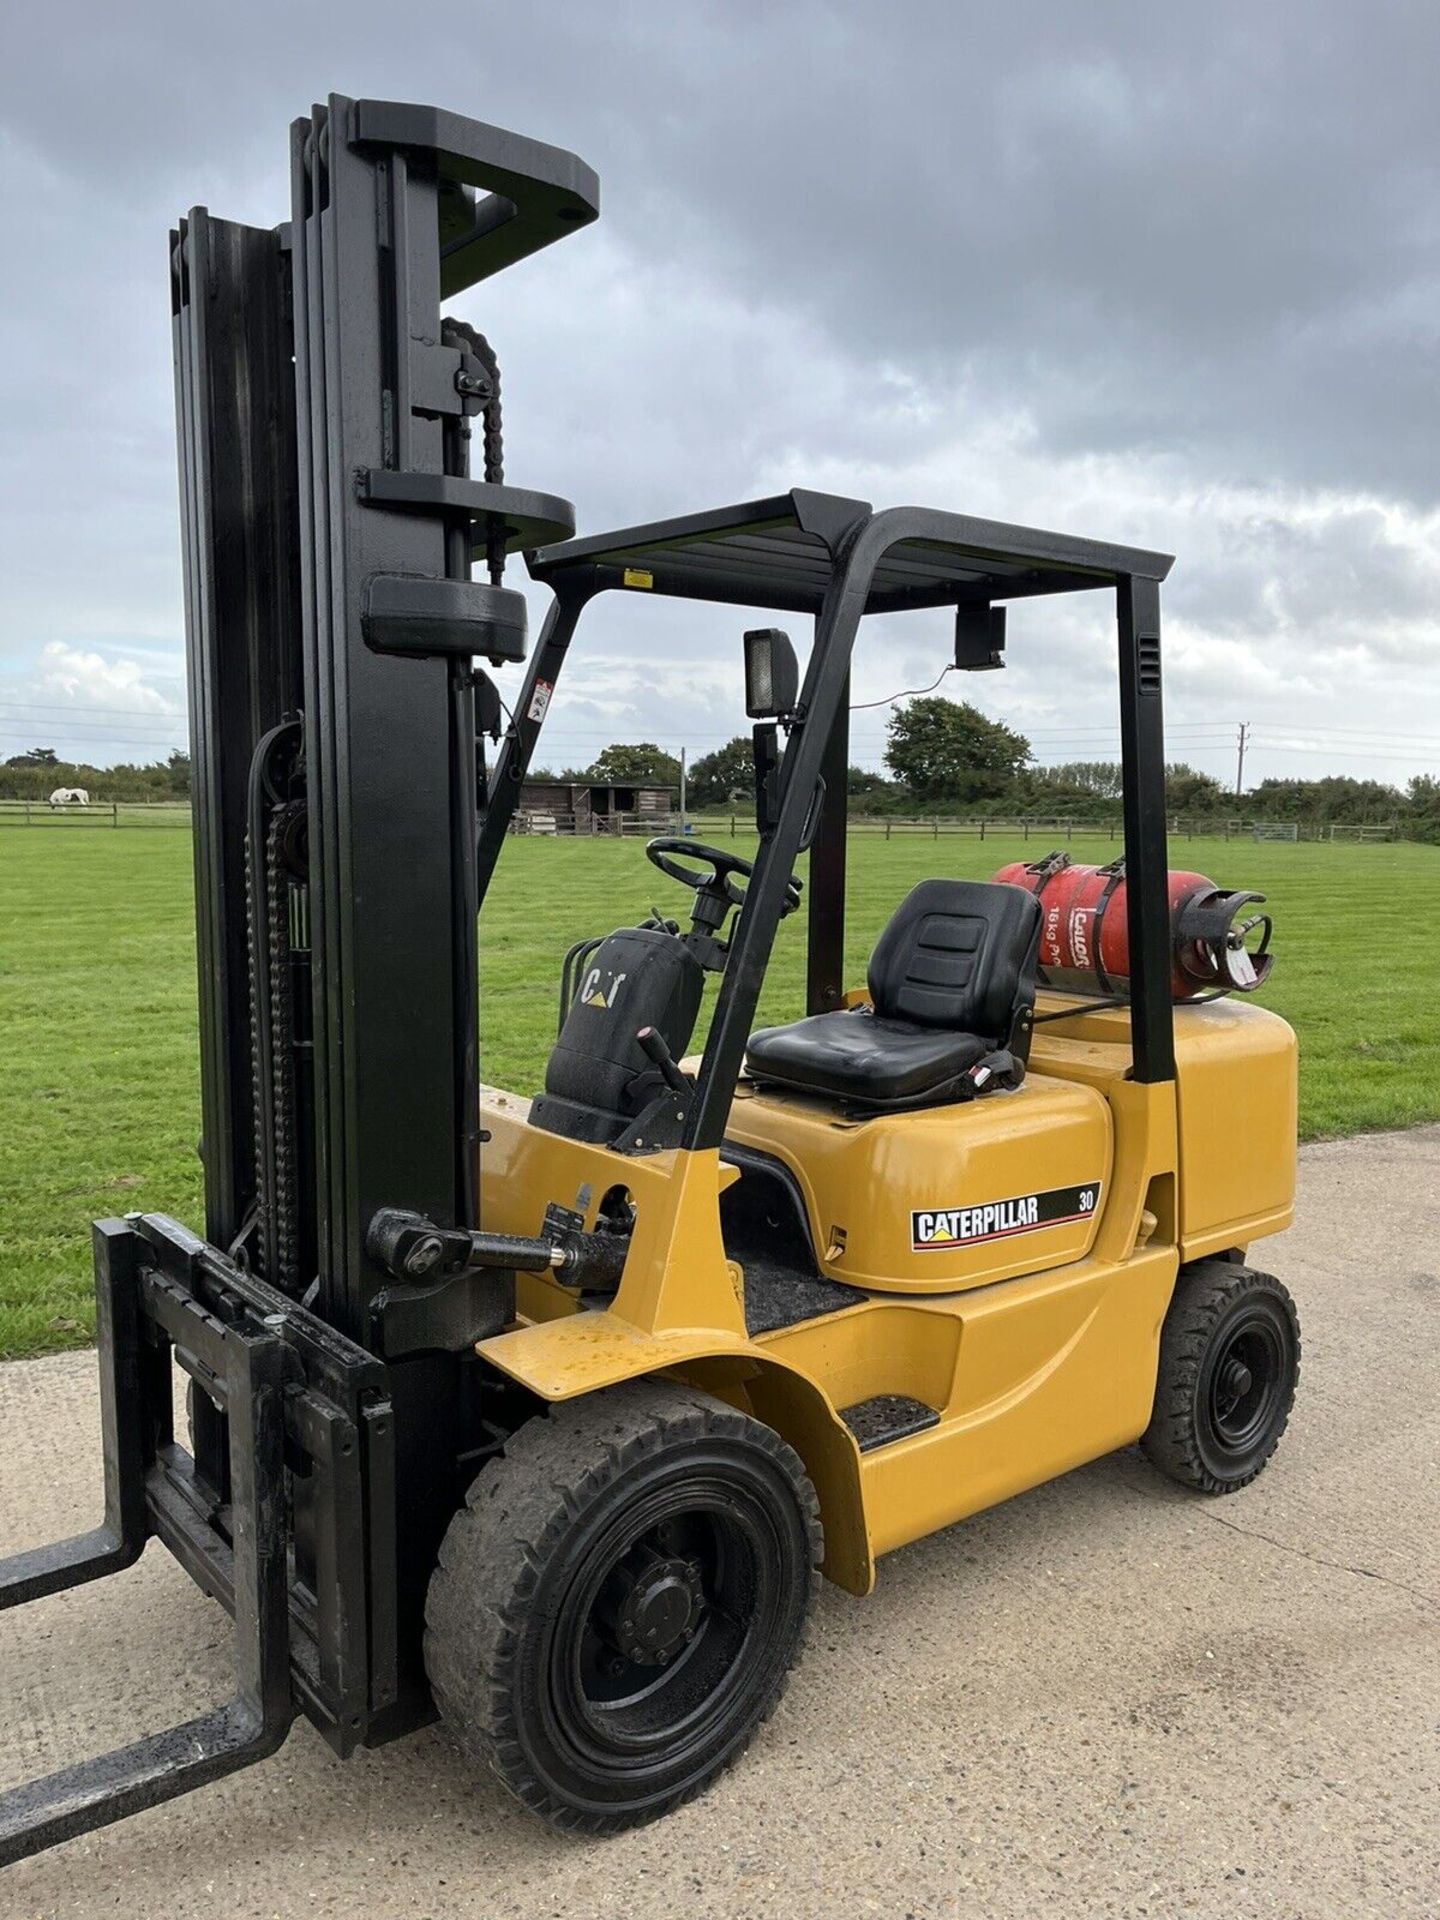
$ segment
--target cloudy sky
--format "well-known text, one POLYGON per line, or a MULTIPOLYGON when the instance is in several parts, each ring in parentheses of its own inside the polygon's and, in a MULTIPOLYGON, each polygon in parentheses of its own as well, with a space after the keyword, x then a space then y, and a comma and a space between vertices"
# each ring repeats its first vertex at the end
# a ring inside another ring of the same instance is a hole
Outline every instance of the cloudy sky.
MULTIPOLYGON (((287 216, 286 123, 330 91, 432 101, 575 148, 602 175, 602 222, 456 304, 497 342, 506 374, 507 478, 574 498, 586 532, 806 484, 889 504, 920 502, 1170 551, 1167 708, 1174 754, 1233 779, 1237 726, 1252 726, 1248 778, 1335 770, 1397 781, 1440 766, 1440 468, 1437 427, 1440 308, 1440 11, 1431 0, 1220 0, 1184 7, 1116 0, 722 0, 541 0, 455 12, 364 0, 66 6, 9 0, 0 86, 0 344, 0 758, 39 742, 86 759, 152 758, 185 738, 165 234, 191 204, 262 225, 287 216)), ((610 739, 652 739, 695 756, 741 729, 737 640, 743 615, 626 598, 597 610, 553 715, 548 761, 584 764, 610 739)), ((1114 754, 1110 629, 1100 599, 1012 611, 1008 672, 946 684, 1029 733, 1042 762, 1114 754)), ((857 655, 857 702, 934 680, 947 656, 942 615, 879 624, 857 655)), ((886 707, 856 713, 856 759, 880 763, 886 707)))

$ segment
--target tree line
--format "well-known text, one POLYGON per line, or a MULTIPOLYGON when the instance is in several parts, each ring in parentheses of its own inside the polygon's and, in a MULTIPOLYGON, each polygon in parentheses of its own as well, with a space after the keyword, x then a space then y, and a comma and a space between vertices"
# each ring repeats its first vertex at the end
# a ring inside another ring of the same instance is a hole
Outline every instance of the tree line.
POLYGON ((143 765, 127 763, 101 768, 87 763, 63 760, 54 748, 37 747, 5 760, 0 767, 0 799, 43 800, 58 788, 75 787, 85 790, 93 800, 134 802, 183 801, 190 796, 191 766, 189 753, 179 750, 171 752, 166 759, 143 765))
MULTIPOLYGON (((932 695, 912 700, 889 718, 884 760, 888 775, 851 765, 847 784, 853 812, 884 815, 1066 814, 1096 822, 1120 817, 1123 773, 1118 762, 1083 761, 1040 767, 1024 734, 988 718, 972 705, 932 695)), ((1166 812, 1193 818, 1247 817, 1264 820, 1363 825, 1398 823, 1411 837, 1440 843, 1440 778, 1417 775, 1404 790, 1382 782, 1334 775, 1313 779, 1265 779, 1238 796, 1216 777, 1179 761, 1166 765, 1166 812)), ((696 813, 746 807, 752 803, 754 772, 751 738, 741 734, 688 766, 686 805, 696 813)), ((680 788, 680 760, 652 742, 611 745, 590 766, 534 775, 538 777, 680 788)))
MULTIPOLYGON (((914 699, 889 717, 884 773, 851 765, 847 785, 854 812, 892 815, 1065 814, 1097 822, 1119 817, 1122 768, 1115 762, 1083 761, 1040 767, 1024 734, 988 718, 972 705, 932 696, 914 699)), ((1343 825, 1399 824, 1407 836, 1440 844, 1440 778, 1418 775, 1403 789, 1382 782, 1332 774, 1315 779, 1265 779, 1238 797, 1214 776, 1179 761, 1166 767, 1166 811, 1195 819, 1233 817, 1343 825)), ((129 801, 184 799, 190 791, 190 756, 177 750, 160 762, 102 768, 62 760, 52 748, 33 748, 0 766, 0 798, 45 799, 57 786, 83 786, 95 799, 129 801)), ((740 735, 689 765, 686 804, 695 812, 746 809, 753 803, 754 757, 749 735, 740 735)), ((681 761, 654 742, 613 743, 586 767, 536 772, 533 778, 681 788, 681 761)))

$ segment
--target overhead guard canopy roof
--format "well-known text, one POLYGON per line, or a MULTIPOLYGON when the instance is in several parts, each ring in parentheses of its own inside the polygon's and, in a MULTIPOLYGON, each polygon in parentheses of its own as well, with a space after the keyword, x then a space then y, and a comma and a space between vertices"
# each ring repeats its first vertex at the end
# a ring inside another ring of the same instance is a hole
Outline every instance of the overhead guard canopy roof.
POLYGON ((994 601, 1102 587, 1129 576, 1163 580, 1172 566, 1171 556, 927 509, 899 508, 876 515, 867 503, 797 489, 778 496, 541 548, 530 560, 533 577, 549 584, 579 569, 599 569, 602 585, 636 587, 669 596, 814 613, 819 608, 836 566, 831 553, 846 535, 871 523, 890 537, 872 578, 867 613, 994 601))

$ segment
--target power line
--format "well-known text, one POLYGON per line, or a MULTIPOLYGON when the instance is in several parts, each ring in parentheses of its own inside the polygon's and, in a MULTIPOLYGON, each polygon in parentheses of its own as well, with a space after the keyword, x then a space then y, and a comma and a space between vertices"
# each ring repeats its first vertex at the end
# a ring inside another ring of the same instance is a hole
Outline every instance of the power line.
MULTIPOLYGON (((80 714, 162 727, 185 723, 184 712, 72 702, 40 702, 0 699, 0 712, 33 712, 69 716, 80 714)), ((1304 732, 1393 744, 1404 741, 1440 745, 1440 734, 1394 730, 1383 727, 1352 727, 1305 723, 1304 732)), ((1082 724, 1026 727, 1022 719, 1014 724, 1030 737, 1095 735, 1114 731, 1104 726, 1082 724)), ((1229 720, 1173 720, 1166 722, 1167 733, 1223 730, 1228 733, 1237 723, 1229 720)), ((855 704, 851 711, 875 710, 897 700, 931 691, 953 668, 948 666, 930 688, 905 690, 878 700, 855 704)), ((556 729, 550 734, 594 734, 604 731, 603 727, 556 729)))
MULTIPOLYGON (((93 715, 164 727, 184 723, 186 716, 182 711, 167 712, 127 707, 110 707, 64 702, 42 703, 0 699, 0 712, 27 712, 50 713, 68 718, 76 714, 93 715)), ((1025 729, 1031 736, 1096 734, 1113 732, 1113 727, 1100 724, 1092 725, 1078 723, 1056 726, 1032 726, 1025 729)), ((1167 732, 1188 731, 1228 731, 1235 724, 1228 720, 1177 720, 1167 722, 1167 732)), ((851 711, 864 711, 887 705, 893 701, 929 689, 911 689, 876 701, 858 703, 851 711)), ((605 726, 597 723, 594 727, 556 727, 550 734, 593 734, 605 731, 605 726)), ((89 721, 75 721, 75 725, 92 725, 89 721)), ((1017 727, 1025 728, 1024 720, 1016 721, 1017 727)), ((1358 731, 1353 729, 1335 729, 1344 732, 1358 731)))
MULTIPOLYGON (((39 744, 52 745, 58 740, 82 747, 92 747, 114 742, 144 746, 162 746, 172 739, 182 739, 186 737, 182 729, 176 734, 163 736, 157 735, 136 736, 117 731, 103 733, 97 738, 78 739, 61 731, 51 729, 39 737, 39 744)), ((40 730, 32 729, 23 730, 0 726, 0 737, 36 743, 40 730)))
POLYGON ((23 725, 0 716, 0 730, 8 734, 43 734, 68 737, 98 736, 109 739, 122 738, 144 741, 151 740, 158 741, 187 731, 186 723, 179 720, 164 730, 153 733, 138 733, 125 726, 111 727, 72 723, 48 724, 42 722, 23 725))
POLYGON ((37 703, 0 698, 0 708, 12 711, 69 714, 78 713, 154 721, 161 721, 184 717, 179 712, 172 713, 151 708, 110 707, 68 702, 37 703))
MULTIPOLYGON (((1017 729, 1035 744, 1049 748, 1060 748, 1113 741, 1119 737, 1117 728, 1105 733, 1052 736, 1028 733, 1023 729, 1017 729)), ((1234 741, 1235 729, 1231 727, 1202 734, 1188 734, 1167 728, 1166 738, 1181 744, 1205 745, 1209 743, 1229 743, 1234 741)))
MULTIPOLYGON (((188 730, 186 715, 142 709, 0 700, 0 727, 7 736, 27 731, 97 734, 139 745, 188 730), (126 722, 119 730, 104 721, 73 719, 74 714, 99 715, 126 722), (12 717, 21 713, 52 714, 60 718, 23 723, 12 717)), ((1440 735, 1305 724, 1304 734, 1355 742, 1357 753, 1391 750, 1397 747, 1440 747, 1440 735)), ((1072 744, 1078 749, 1088 742, 1112 743, 1118 735, 1114 725, 1028 726, 1020 719, 1015 728, 1037 745, 1058 750, 1072 744)), ((1175 720, 1166 724, 1166 737, 1197 745, 1231 739, 1238 723, 1253 728, 1254 723, 1200 720, 1175 720)), ((587 726, 556 726, 541 736, 548 742, 597 740, 609 744, 628 723, 618 721, 587 726)), ((906 695, 898 694, 876 702, 859 703, 852 711, 872 711, 906 695)), ((681 736, 686 747, 702 746, 714 736, 708 733, 681 736)))
MULTIPOLYGON (((112 724, 63 721, 13 717, 0 713, 0 727, 7 732, 45 732, 121 734, 133 737, 142 737, 153 730, 138 728, 132 723, 118 720, 112 724)), ((188 722, 184 716, 176 716, 162 727, 154 729, 156 733, 170 733, 187 730, 188 722)))
POLYGON ((1332 734, 1360 739, 1377 738, 1383 741, 1408 740, 1417 740, 1423 743, 1440 745, 1440 734, 1430 734, 1402 732, 1384 728, 1340 728, 1306 722, 1300 730, 1310 734, 1332 734))
MULTIPOLYGON (((1308 740, 1284 739, 1245 723, 1177 722, 1166 728, 1167 739, 1177 747, 1201 754, 1229 746, 1237 748, 1237 778, 1243 779, 1244 756, 1256 751, 1324 758, 1356 758, 1419 767, 1440 756, 1440 737, 1416 735, 1417 745, 1409 746, 1410 735, 1382 734, 1373 745, 1360 729, 1307 727, 1296 731, 1328 737, 1308 740)), ((10 748, 33 747, 41 734, 51 737, 42 742, 79 760, 92 743, 162 754, 188 746, 188 730, 185 716, 143 715, 153 732, 132 732, 133 720, 119 728, 88 722, 21 722, 0 712, 0 741, 10 748)), ((1079 758, 1119 758, 1118 734, 1116 728, 1028 729, 1021 722, 1017 729, 1033 744, 1037 766, 1054 767, 1079 758)), ((538 751, 543 758, 549 748, 579 756, 585 747, 618 744, 617 736, 627 730, 622 722, 587 728, 559 728, 542 733, 538 751)), ((667 751, 708 753, 721 744, 712 733, 677 735, 657 743, 667 751)), ((875 752, 880 743, 874 738, 853 742, 860 752, 875 752)), ((11 703, 13 708, 36 709, 40 703, 11 703)), ((119 709, 116 714, 134 715, 139 710, 119 709)), ((82 711, 104 713, 107 709, 91 707, 82 711)))
POLYGON ((1272 753, 1287 753, 1313 756, 1362 758, 1368 760, 1383 760, 1411 766, 1424 766, 1433 757, 1440 762, 1440 750, 1418 750, 1406 753, 1393 753, 1358 747, 1342 748, 1323 743, 1308 745, 1285 744, 1260 737, 1252 738, 1251 745, 1254 750, 1272 753))
POLYGON ((154 756, 185 749, 186 743, 182 740, 171 741, 157 740, 136 741, 114 736, 106 741, 87 743, 68 742, 61 738, 36 740, 33 735, 0 735, 0 745, 7 754, 36 749, 48 749, 77 763, 92 764, 85 759, 86 753, 112 747, 132 752, 143 752, 154 756))

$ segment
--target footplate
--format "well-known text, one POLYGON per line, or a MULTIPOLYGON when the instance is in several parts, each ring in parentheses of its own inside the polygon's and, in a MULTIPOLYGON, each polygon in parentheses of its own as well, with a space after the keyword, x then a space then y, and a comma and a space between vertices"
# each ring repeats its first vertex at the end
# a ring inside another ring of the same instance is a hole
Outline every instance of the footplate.
POLYGON ((97 1530, 0 1561, 0 1607, 18 1605, 132 1565, 152 1535, 158 1536, 204 1590, 220 1599, 234 1619, 235 1691, 230 1701, 196 1719, 0 1795, 0 1866, 205 1784, 275 1751, 299 1710, 308 1714, 338 1752, 348 1753, 396 1696, 393 1552, 393 1428, 385 1369, 374 1357, 169 1219, 149 1216, 97 1222, 94 1232, 106 1518, 97 1530), (173 1364, 191 1375, 193 1456, 173 1439, 173 1364))

